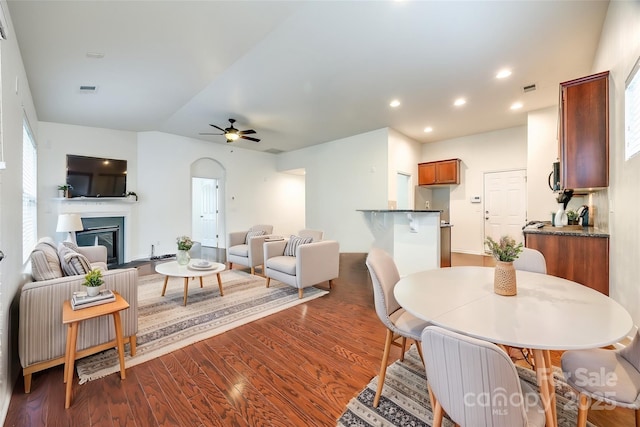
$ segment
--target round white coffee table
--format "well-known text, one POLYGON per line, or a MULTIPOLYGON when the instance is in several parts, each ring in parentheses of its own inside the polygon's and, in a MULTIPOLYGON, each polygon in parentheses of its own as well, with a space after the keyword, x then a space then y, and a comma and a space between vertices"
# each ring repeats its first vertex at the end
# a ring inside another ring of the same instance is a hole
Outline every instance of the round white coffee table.
POLYGON ((171 261, 159 264, 155 268, 156 272, 166 276, 164 282, 162 293, 164 297, 169 277, 180 277, 184 278, 184 304, 186 307, 188 291, 188 282, 190 277, 199 277, 201 289, 203 286, 203 277, 216 274, 220 293, 220 296, 223 296, 223 289, 220 274, 225 269, 225 265, 220 263, 210 262, 210 268, 196 268, 193 266, 204 260, 193 259, 186 265, 181 265, 176 261, 171 261))

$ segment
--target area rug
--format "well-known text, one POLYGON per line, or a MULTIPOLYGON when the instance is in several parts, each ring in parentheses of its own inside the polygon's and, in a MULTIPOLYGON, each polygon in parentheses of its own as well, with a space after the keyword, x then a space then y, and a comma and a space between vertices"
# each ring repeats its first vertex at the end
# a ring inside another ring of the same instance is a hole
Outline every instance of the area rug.
MULTIPOLYGON (((377 409, 372 406, 378 383, 377 376, 354 398, 349 402, 346 409, 337 422, 337 427, 359 427, 374 426, 378 427, 397 426, 432 426, 433 416, 427 390, 426 374, 416 349, 414 344, 405 355, 405 362, 397 361, 388 367, 383 392, 377 409)), ((554 374, 556 389, 557 413, 559 427, 574 427, 576 423, 577 408, 575 395, 571 388, 565 382, 559 369, 555 367, 554 374)), ((520 378, 530 383, 537 389, 535 372, 526 368, 516 366, 520 378)), ((446 418, 442 425, 446 427, 453 427, 453 423, 446 418)), ((591 423, 587 422, 588 427, 596 427, 591 423)))
MULTIPOLYGON (((327 294, 327 291, 311 287, 305 289, 304 298, 299 300, 297 289, 272 280, 268 289, 264 278, 235 270, 221 272, 224 296, 220 296, 216 275, 204 277, 204 287, 200 288, 198 279, 190 280, 187 305, 183 306, 184 282, 182 278, 170 278, 168 284, 165 296, 161 296, 164 276, 157 274, 140 277, 138 289, 138 327, 136 355, 131 358, 126 344, 125 367, 130 367, 147 361, 201 340, 217 335, 239 326, 327 294)), ((77 361, 77 368, 80 384, 120 371, 116 349, 112 349, 77 361)))

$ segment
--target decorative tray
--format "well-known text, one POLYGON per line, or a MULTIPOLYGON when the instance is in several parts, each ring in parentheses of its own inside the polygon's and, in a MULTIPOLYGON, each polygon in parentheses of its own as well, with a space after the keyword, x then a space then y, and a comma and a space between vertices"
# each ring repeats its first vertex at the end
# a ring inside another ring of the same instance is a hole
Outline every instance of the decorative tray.
POLYGON ((208 270, 215 269, 217 264, 206 261, 199 261, 197 262, 193 262, 187 266, 189 269, 198 270, 208 270))

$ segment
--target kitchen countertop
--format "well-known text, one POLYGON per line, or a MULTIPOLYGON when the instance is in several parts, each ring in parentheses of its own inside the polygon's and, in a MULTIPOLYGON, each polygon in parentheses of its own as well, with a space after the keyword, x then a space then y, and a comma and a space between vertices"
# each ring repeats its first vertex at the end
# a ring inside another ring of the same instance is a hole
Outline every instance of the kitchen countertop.
POLYGON ((522 233, 529 234, 563 235, 569 236, 588 237, 609 237, 608 233, 593 227, 583 227, 579 225, 571 225, 560 227, 554 227, 549 224, 541 228, 525 228, 522 233))

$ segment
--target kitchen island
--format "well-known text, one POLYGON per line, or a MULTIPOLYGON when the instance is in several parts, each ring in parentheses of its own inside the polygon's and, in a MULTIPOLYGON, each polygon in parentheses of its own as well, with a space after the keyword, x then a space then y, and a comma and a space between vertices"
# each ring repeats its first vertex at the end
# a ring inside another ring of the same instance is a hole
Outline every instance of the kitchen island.
POLYGON ((364 218, 375 240, 373 246, 383 249, 393 257, 401 277, 420 271, 439 268, 441 264, 441 210, 366 210, 362 209, 364 218))

